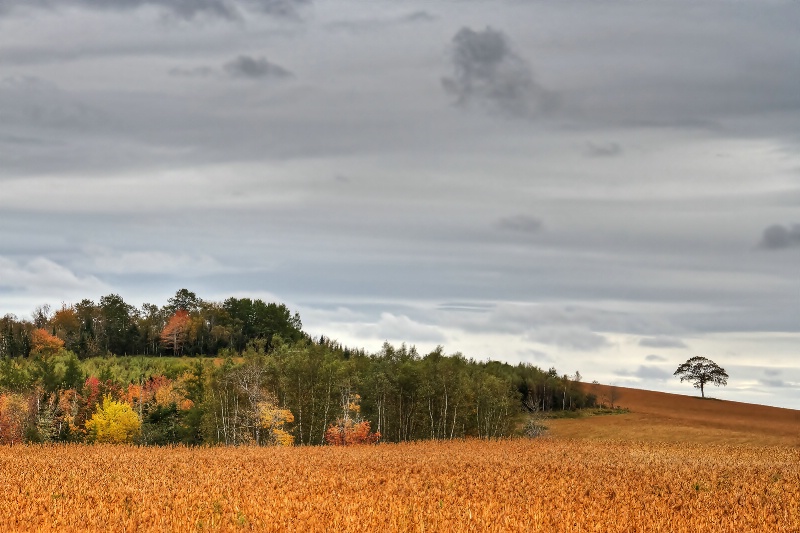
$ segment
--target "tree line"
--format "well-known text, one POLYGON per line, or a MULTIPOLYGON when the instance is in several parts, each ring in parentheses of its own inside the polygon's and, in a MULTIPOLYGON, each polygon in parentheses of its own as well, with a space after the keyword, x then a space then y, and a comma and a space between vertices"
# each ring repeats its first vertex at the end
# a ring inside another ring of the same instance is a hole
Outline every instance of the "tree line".
MULTIPOLYGON (((0 442, 48 442, 81 441, 137 442, 143 444, 283 444, 312 445, 465 438, 502 438, 519 433, 527 413, 593 406, 595 398, 584 393, 575 379, 528 364, 512 365, 496 361, 475 361, 458 353, 447 355, 441 347, 422 355, 413 347, 385 344, 376 354, 346 347, 326 337, 312 338, 301 330, 300 318, 281 304, 231 298, 220 304, 203 302, 183 289, 160 310, 163 316, 151 352, 128 357, 80 355, 71 348, 85 346, 111 346, 115 332, 128 331, 133 340, 143 318, 129 312, 127 326, 117 330, 102 306, 110 301, 107 297, 71 329, 45 311, 30 322, 4 317, 3 356, 0 360, 0 442), (26 346, 28 351, 11 352, 7 338, 26 346), (153 354, 202 355, 207 357, 160 358, 153 354)), ((73 308, 78 318, 86 307, 64 306, 61 310, 73 308)))
POLYGON ((231 297, 221 302, 204 301, 188 289, 181 289, 163 306, 147 303, 138 308, 127 303, 117 293, 104 296, 96 303, 88 298, 72 305, 62 304, 61 308, 54 311, 46 304, 35 309, 31 320, 23 320, 9 314, 0 319, 0 356, 28 357, 35 348, 35 330, 44 330, 62 340, 65 348, 82 358, 105 355, 216 355, 223 350, 243 351, 251 340, 265 340, 268 347, 274 335, 279 335, 286 341, 296 341, 305 337, 299 315, 291 312, 284 304, 270 303, 257 299, 231 297))

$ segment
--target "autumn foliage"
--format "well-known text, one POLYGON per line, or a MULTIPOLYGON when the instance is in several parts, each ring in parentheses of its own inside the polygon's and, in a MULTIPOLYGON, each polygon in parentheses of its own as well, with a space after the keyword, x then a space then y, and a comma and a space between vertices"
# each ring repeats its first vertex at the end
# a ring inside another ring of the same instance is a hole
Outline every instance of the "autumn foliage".
POLYGON ((14 444, 23 442, 25 425, 29 410, 29 406, 24 397, 14 394, 0 394, 0 444, 14 444))
POLYGON ((324 438, 327 444, 335 446, 345 446, 377 443, 382 435, 378 432, 372 434, 370 422, 361 418, 361 396, 353 391, 351 385, 348 381, 341 389, 341 402, 342 416, 326 430, 324 438))
POLYGON ((369 421, 363 421, 357 422, 351 419, 332 425, 326 432, 325 440, 328 445, 341 446, 377 443, 381 437, 380 433, 372 433, 369 421))
POLYGON ((294 443, 294 438, 285 428, 285 424, 294 422, 294 416, 289 409, 278 408, 273 397, 269 399, 258 403, 257 407, 258 413, 258 419, 261 427, 267 430, 267 434, 266 443, 279 446, 292 446, 294 443))
POLYGON ((162 344, 168 349, 172 350, 173 354, 180 355, 183 347, 188 337, 189 329, 191 323, 191 319, 188 311, 181 309, 173 314, 161 332, 160 337, 162 344))
POLYGON ((106 395, 102 404, 86 423, 86 427, 93 442, 119 444, 132 442, 139 436, 141 429, 141 420, 128 404, 116 401, 106 395))
POLYGON ((44 355, 51 355, 56 353, 64 347, 65 342, 57 336, 49 334, 45 329, 37 328, 31 334, 31 346, 32 352, 38 353, 44 355))

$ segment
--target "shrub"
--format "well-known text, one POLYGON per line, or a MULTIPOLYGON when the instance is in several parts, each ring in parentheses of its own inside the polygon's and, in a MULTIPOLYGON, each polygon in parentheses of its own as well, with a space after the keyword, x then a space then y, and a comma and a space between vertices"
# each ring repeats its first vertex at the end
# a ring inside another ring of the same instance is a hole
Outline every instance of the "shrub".
POLYGON ((135 411, 127 404, 113 400, 107 395, 90 420, 86 422, 86 427, 93 442, 104 443, 131 443, 141 434, 141 421, 135 411))

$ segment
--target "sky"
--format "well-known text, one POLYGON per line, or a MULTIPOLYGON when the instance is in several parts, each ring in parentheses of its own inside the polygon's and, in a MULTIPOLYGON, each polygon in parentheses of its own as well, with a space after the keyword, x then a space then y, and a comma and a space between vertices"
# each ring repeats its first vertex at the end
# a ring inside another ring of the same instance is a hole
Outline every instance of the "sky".
POLYGON ((283 302, 301 314, 305 331, 377 352, 385 341, 471 357, 537 365, 603 383, 694 395, 698 392, 672 375, 678 365, 696 354, 712 358, 731 375, 727 387, 707 391, 718 398, 800 409, 800 4, 794 1, 672 0, 664 2, 491 0, 0 0, 0 312, 28 319, 36 306, 118 294, 135 307, 147 302, 162 305, 182 287, 212 302, 235 296, 283 302))

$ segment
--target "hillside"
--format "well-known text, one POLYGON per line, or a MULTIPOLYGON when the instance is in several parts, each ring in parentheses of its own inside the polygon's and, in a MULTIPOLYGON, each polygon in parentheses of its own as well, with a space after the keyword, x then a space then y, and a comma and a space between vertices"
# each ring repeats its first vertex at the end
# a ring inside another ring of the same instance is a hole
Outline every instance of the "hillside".
MULTIPOLYGON (((547 420, 550 435, 561 438, 638 440, 652 442, 694 442, 728 444, 779 445, 800 446, 800 411, 759 405, 620 387, 614 387, 615 405, 628 409, 629 413, 574 419, 547 420)), ((599 402, 608 404, 612 393, 612 387, 604 385, 584 384, 585 391, 596 395, 599 402)))

